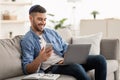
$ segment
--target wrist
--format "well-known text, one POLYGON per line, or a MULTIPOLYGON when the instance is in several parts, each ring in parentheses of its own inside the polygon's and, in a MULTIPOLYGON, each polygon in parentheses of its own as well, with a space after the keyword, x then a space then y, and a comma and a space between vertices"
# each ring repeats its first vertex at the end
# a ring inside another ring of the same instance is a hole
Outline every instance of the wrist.
POLYGON ((43 61, 41 57, 39 56, 37 56, 36 60, 37 58, 37 62, 42 63, 43 61))

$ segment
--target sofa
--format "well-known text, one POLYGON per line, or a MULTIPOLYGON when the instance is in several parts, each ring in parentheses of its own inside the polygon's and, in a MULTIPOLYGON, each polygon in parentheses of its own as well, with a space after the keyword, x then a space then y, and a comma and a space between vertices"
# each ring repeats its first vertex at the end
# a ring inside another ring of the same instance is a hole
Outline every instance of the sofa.
MULTIPOLYGON (((11 39, 0 39, 0 80, 20 80, 24 77, 27 76, 23 74, 21 64, 21 57, 22 53, 21 55, 20 41, 23 36, 22 35, 18 35, 11 39)), ((119 50, 118 48, 119 44, 119 40, 117 39, 102 39, 100 43, 100 55, 106 56, 105 57, 107 61, 107 80, 118 80, 118 58, 119 50)), ((61 75, 61 77, 57 80, 76 80, 75 78, 71 76, 61 75)), ((94 80, 94 70, 90 70, 92 71, 87 72, 88 74, 91 78, 91 80, 94 80)))

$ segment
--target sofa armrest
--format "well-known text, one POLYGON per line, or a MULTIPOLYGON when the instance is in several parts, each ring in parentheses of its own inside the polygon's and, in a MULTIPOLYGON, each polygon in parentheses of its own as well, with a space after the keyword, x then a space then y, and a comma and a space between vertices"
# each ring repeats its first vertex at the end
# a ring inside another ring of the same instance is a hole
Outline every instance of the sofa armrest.
POLYGON ((118 60, 119 54, 119 39, 103 39, 101 40, 100 49, 100 53, 106 57, 106 59, 114 59, 118 60))

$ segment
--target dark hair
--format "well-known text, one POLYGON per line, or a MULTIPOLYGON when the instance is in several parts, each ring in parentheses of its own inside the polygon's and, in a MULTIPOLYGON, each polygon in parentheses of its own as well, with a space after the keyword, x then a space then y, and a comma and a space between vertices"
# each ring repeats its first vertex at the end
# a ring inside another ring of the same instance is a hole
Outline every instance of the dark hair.
POLYGON ((43 7, 39 5, 34 5, 30 8, 29 13, 30 14, 34 12, 46 13, 46 9, 43 7))

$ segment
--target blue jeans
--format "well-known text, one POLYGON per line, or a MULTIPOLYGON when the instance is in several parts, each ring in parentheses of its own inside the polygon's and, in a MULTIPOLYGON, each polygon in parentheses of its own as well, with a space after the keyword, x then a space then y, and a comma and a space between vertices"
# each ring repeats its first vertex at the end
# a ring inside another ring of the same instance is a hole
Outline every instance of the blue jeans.
POLYGON ((86 72, 90 70, 95 69, 95 80, 106 80, 107 67, 106 63, 106 59, 101 55, 92 55, 94 56, 91 55, 89 56, 88 57, 87 62, 84 64, 76 64, 62 65, 54 65, 52 68, 51 72, 53 73, 60 74, 69 75, 74 77, 78 80, 90 80, 90 76, 89 78, 86 72))

